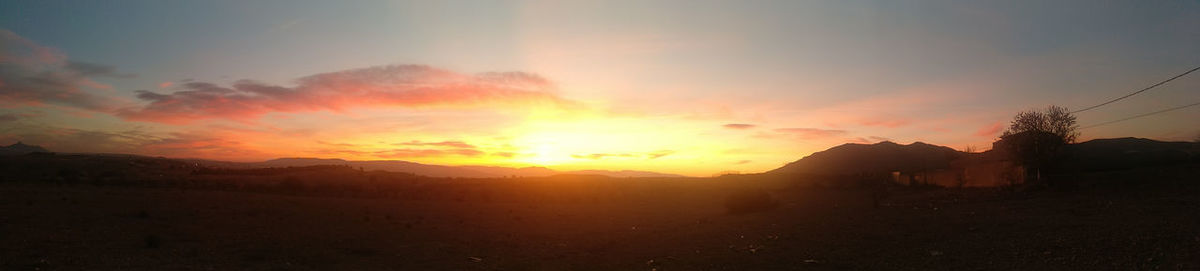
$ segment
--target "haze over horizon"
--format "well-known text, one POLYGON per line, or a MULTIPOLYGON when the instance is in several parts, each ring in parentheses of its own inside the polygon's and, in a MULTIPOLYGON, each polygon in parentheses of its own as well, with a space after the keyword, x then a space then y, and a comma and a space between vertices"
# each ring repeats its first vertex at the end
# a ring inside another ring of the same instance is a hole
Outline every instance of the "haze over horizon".
MULTIPOLYGON (((887 1, 767 1, 751 4, 686 1, 572 2, 530 1, 446 2, 361 1, 349 2, 115 2, 31 1, 0 3, 0 145, 24 142, 63 152, 102 152, 237 161, 260 161, 283 157, 310 157, 355 160, 398 160, 444 165, 543 166, 558 170, 641 170, 703 177, 720 171, 763 172, 840 143, 921 142, 958 148, 988 149, 1017 111, 1055 104, 1077 110, 1119 97, 1197 66, 1200 53, 1200 2, 1067 1, 1051 3, 1029 1, 896 3, 887 1)), ((1110 105, 1078 114, 1080 124, 1086 126, 1200 101, 1200 76, 1192 75, 1110 105)), ((1187 142, 1200 136, 1200 108, 1193 108, 1083 130, 1081 139, 1136 137, 1187 142)))

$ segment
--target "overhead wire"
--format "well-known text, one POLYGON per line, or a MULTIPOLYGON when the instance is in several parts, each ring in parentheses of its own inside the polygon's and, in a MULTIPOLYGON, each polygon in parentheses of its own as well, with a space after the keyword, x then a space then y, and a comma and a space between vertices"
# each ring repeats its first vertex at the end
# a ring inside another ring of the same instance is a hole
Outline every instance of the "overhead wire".
POLYGON ((1196 102, 1191 104, 1175 107, 1157 111, 1133 116, 1111 121, 1091 125, 1079 128, 1084 129, 1092 128, 1106 125, 1125 121, 1144 117, 1173 111, 1190 107, 1200 105, 1200 102, 1196 102))
POLYGON ((1135 95, 1146 91, 1187 75, 1200 69, 1200 65, 1194 68, 1183 73, 1162 81, 1150 86, 1126 95, 1107 101, 1103 103, 1082 109, 1070 112, 1072 114, 1090 110, 1116 102, 1135 95))

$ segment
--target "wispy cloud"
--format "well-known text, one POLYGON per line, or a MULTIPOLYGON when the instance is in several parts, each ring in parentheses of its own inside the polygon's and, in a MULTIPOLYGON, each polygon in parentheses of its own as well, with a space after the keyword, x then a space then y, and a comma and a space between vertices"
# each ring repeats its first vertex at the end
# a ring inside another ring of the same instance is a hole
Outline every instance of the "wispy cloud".
POLYGON ((98 153, 128 153, 135 149, 137 154, 185 158, 227 159, 232 157, 252 158, 257 159, 269 156, 235 138, 229 138, 206 132, 182 132, 156 133, 135 129, 114 131, 68 128, 38 125, 17 125, 9 127, 18 132, 5 134, 5 139, 22 141, 32 144, 42 145, 52 151, 98 153))
POLYGON ((118 111, 117 115, 130 120, 170 123, 185 123, 206 119, 252 120, 271 112, 300 112, 331 111, 338 112, 361 107, 492 107, 501 106, 520 107, 543 105, 561 108, 576 108, 580 106, 577 102, 563 98, 554 93, 555 87, 551 82, 537 75, 519 72, 487 73, 468 75, 422 65, 392 65, 318 74, 300 78, 294 87, 275 86, 248 80, 237 81, 231 87, 204 82, 186 82, 177 86, 178 91, 166 95, 144 90, 137 91, 137 97, 149 104, 135 108, 126 108, 118 111))
POLYGON ((858 123, 864 126, 870 126, 892 128, 896 128, 906 126, 912 123, 906 119, 861 119, 858 123))
POLYGON ((17 114, 0 114, 0 123, 7 122, 11 122, 19 120, 23 118, 24 118, 24 116, 17 114))
POLYGON ((992 137, 998 134, 1004 129, 1005 123, 1004 121, 998 121, 994 123, 980 128, 974 134, 975 136, 984 137, 992 137))
POLYGON ((729 123, 731 124, 726 124, 722 126, 725 128, 738 130, 742 130, 749 129, 757 127, 758 126, 753 124, 733 123, 729 123))
POLYGON ((655 159, 670 155, 676 153, 676 151, 672 150, 662 150, 658 151, 652 152, 646 154, 647 159, 655 159))
POLYGON ((323 145, 331 146, 336 147, 350 148, 359 147, 359 145, 358 144, 340 143, 335 143, 323 141, 318 140, 317 143, 323 145))
POLYGON ((395 149, 379 151, 375 152, 371 155, 382 158, 418 158, 441 157, 454 155, 472 157, 484 155, 485 153, 482 151, 474 149, 452 149, 448 150, 442 149, 420 149, 407 148, 403 149, 395 149))
POLYGON ((403 146, 432 146, 449 147, 456 148, 473 149, 477 147, 462 141, 451 141, 431 142, 413 141, 400 143, 395 143, 392 145, 403 146))
POLYGON ((132 77, 132 74, 119 73, 111 66, 68 60, 66 55, 52 48, 40 45, 11 31, 0 29, 0 69, 0 105, 30 105, 53 104, 98 111, 108 111, 117 106, 118 100, 91 93, 87 89, 111 89, 111 86, 91 80, 99 77, 122 78, 132 77))
POLYGON ((629 158, 637 156, 630 153, 591 153, 589 154, 572 154, 571 157, 579 159, 591 159, 596 160, 605 158, 616 157, 620 157, 629 158))
POLYGON ((644 159, 649 160, 656 159, 676 153, 674 150, 660 150, 646 153, 600 153, 578 154, 572 154, 571 157, 578 159, 587 159, 598 160, 608 158, 621 158, 644 159))
POLYGON ((864 144, 868 144, 872 142, 866 139, 867 138, 859 137, 854 137, 856 138, 852 138, 845 140, 848 142, 853 143, 864 144))
POLYGON ((774 129, 775 132, 798 137, 804 139, 813 139, 837 137, 848 135, 848 132, 844 130, 811 128, 780 128, 778 129, 774 129))

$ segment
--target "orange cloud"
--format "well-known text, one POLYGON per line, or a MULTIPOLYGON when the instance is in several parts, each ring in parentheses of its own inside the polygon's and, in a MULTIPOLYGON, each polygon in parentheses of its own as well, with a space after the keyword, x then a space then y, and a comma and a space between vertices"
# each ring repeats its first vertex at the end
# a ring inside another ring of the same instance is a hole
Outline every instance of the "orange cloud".
POLYGON ((438 106, 483 107, 507 105, 514 106, 546 105, 561 108, 577 108, 579 103, 554 95, 554 85, 547 80, 536 75, 518 72, 488 73, 467 75, 421 65, 394 65, 350 70, 312 75, 298 79, 295 87, 272 86, 247 80, 239 81, 228 87, 202 82, 188 82, 178 86, 183 89, 166 95, 144 90, 137 91, 137 98, 150 103, 140 108, 126 108, 118 111, 116 115, 131 120, 181 124, 204 119, 253 120, 267 113, 284 112, 340 111, 362 107, 434 107, 438 106))
POLYGON ((471 149, 476 148, 476 146, 460 141, 453 141, 431 142, 423 142, 414 140, 414 141, 392 144, 395 145, 420 146, 434 146, 449 147, 458 148, 471 149))
POLYGON ((356 144, 340 143, 334 143, 322 141, 317 141, 318 144, 331 146, 338 147, 344 147, 349 148, 358 147, 360 146, 356 144))
POLYGON ((224 137, 216 137, 197 134, 179 133, 172 133, 171 137, 159 139, 140 145, 146 152, 161 155, 176 157, 199 157, 203 158, 216 157, 227 157, 251 155, 260 155, 258 152, 250 150, 240 141, 227 139, 224 137))
POLYGON ((485 154, 484 152, 474 149, 453 149, 449 150, 433 149, 394 149, 374 152, 373 155, 377 157, 386 158, 410 158, 433 157, 438 157, 454 155, 473 157, 485 154))
POLYGON ((517 155, 515 154, 517 153, 509 152, 497 152, 491 154, 500 157, 511 158, 517 155))
POLYGON ((580 154, 572 154, 571 157, 578 159, 587 159, 598 160, 611 157, 628 158, 640 158, 650 160, 659 158, 673 154, 677 151, 671 150, 660 150, 655 152, 643 153, 602 153, 580 154))
POLYGON ((756 127, 756 125, 751 124, 731 123, 732 124, 727 124, 723 125, 723 127, 731 129, 735 129, 739 130, 750 129, 756 127))

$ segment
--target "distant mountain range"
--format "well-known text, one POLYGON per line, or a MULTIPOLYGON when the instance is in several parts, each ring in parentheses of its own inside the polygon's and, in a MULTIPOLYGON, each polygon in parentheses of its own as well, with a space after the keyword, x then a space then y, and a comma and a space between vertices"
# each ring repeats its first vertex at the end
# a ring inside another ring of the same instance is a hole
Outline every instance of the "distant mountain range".
POLYGON ((1200 142, 1165 142, 1148 139, 1127 137, 1128 138, 1097 139, 1067 146, 1065 150, 1068 159, 1062 165, 1070 169, 1088 171, 1117 170, 1145 166, 1196 162, 1200 162, 1200 142))
POLYGON ((22 155, 31 153, 44 152, 48 152, 46 149, 39 146, 32 145, 28 145, 21 142, 17 142, 17 143, 7 146, 0 147, 0 155, 22 155))
MULTIPOLYGON (((339 159, 304 158, 282 158, 259 162, 236 162, 198 159, 167 159, 193 163, 209 167, 246 169, 253 168, 267 168, 298 167, 322 165, 344 165, 365 170, 378 170, 396 172, 402 172, 431 177, 489 178, 512 177, 540 177, 558 175, 598 175, 614 177, 687 177, 682 175, 644 171, 622 170, 618 171, 598 170, 559 171, 543 167, 526 167, 516 168, 493 166, 452 166, 424 164, 397 160, 355 161, 339 159)), ((49 153, 48 149, 19 142, 12 145, 0 147, 0 155, 23 155, 33 153, 49 153)), ((86 154, 109 157, 143 157, 138 155, 118 154, 86 154)))
MULTIPOLYGON (((960 152, 948 147, 917 142, 905 145, 885 141, 874 144, 844 144, 823 151, 817 152, 763 174, 836 175, 849 175, 861 173, 877 173, 897 171, 913 171, 950 168, 952 163, 963 158, 997 158, 996 152, 970 153, 960 152)), ((510 177, 537 177, 557 175, 600 175, 614 177, 683 177, 687 176, 643 171, 624 170, 618 171, 596 170, 560 171, 542 167, 454 166, 424 164, 397 160, 357 161, 337 159, 303 158, 280 158, 261 162, 237 162, 191 159, 166 159, 210 167, 247 169, 314 166, 319 165, 344 165, 365 170, 377 170, 409 173, 432 177, 489 178, 510 177)), ((1165 142, 1139 138, 1114 138, 1110 139, 1099 139, 1069 145, 1063 149, 1064 159, 1062 165, 1065 169, 1083 171, 1116 170, 1144 166, 1184 163, 1200 163, 1200 142, 1165 142)), ((10 156, 50 152, 44 148, 19 142, 12 145, 0 147, 0 155, 10 156)), ((136 155, 110 154, 88 154, 102 156, 119 156, 140 157, 136 155)))
MULTIPOLYGON (((886 141, 874 144, 845 144, 815 153, 776 169, 766 172, 768 174, 847 175, 862 173, 876 173, 898 171, 911 171, 950 168, 953 161, 963 158, 975 158, 1002 159, 993 151, 978 153, 968 153, 957 151, 949 147, 933 145, 920 142, 904 145, 886 141)), ((1144 166, 1200 162, 1200 143, 1190 142, 1165 142, 1141 138, 1114 138, 1112 139, 1098 139, 1066 146, 1063 151, 1064 157, 1062 165, 1067 170, 1090 171, 1116 170, 1144 166)))
POLYGON ((598 170, 559 171, 543 167, 529 167, 515 168, 491 166, 456 166, 434 165, 395 160, 357 161, 338 159, 304 158, 281 158, 260 162, 241 163, 236 162, 201 160, 193 160, 202 164, 214 167, 237 168, 299 167, 304 166, 327 165, 344 165, 365 170, 377 170, 397 172, 403 172, 432 177, 490 178, 515 176, 520 177, 540 177, 564 174, 587 175, 601 175, 613 177, 687 177, 680 175, 641 171, 624 170, 620 171, 598 170))

